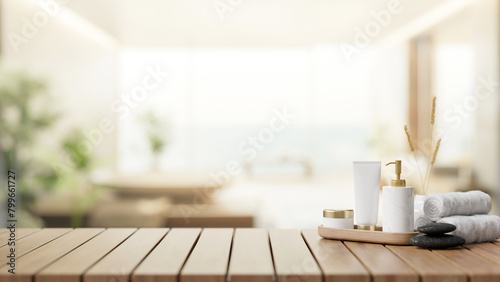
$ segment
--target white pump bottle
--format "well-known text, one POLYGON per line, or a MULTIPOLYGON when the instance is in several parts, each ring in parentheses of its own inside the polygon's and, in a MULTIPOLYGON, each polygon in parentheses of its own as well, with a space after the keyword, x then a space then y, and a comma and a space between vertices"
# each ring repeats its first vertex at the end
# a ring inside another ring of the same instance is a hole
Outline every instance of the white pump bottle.
POLYGON ((400 179, 402 164, 402 160, 396 160, 395 162, 391 162, 386 165, 395 164, 396 179, 391 181, 391 186, 383 186, 383 232, 396 232, 401 233, 410 232, 414 232, 414 187, 410 186, 406 186, 406 182, 404 179, 400 179))

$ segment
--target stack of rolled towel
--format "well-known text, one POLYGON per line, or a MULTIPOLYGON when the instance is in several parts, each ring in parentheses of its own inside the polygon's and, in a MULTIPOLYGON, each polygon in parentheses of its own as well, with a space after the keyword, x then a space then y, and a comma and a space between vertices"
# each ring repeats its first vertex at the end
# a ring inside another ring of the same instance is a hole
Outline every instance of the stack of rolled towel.
POLYGON ((493 241, 500 238, 500 217, 488 214, 491 209, 491 199, 489 195, 480 191, 471 191, 467 192, 455 192, 440 194, 426 195, 423 206, 423 213, 415 213, 415 228, 434 222, 452 224, 456 226, 456 230, 450 233, 464 238, 467 243, 493 241))

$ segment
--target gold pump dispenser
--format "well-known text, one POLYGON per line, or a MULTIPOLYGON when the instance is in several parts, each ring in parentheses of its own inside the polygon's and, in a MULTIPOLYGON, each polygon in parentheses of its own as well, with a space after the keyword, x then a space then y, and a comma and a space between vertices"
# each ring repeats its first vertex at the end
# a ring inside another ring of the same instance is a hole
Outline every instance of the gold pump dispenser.
POLYGON ((394 187, 406 187, 406 182, 405 180, 400 178, 401 176, 402 166, 402 162, 401 160, 397 160, 394 162, 390 162, 385 165, 387 166, 391 164, 394 164, 395 166, 396 179, 393 179, 391 182, 391 186, 394 187))

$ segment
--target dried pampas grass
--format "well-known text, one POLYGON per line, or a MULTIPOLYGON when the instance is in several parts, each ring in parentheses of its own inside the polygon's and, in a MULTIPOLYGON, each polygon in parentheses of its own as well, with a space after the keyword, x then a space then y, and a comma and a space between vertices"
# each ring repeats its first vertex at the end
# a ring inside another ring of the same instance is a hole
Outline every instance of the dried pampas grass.
POLYGON ((404 128, 405 130, 405 134, 406 132, 408 142, 411 150, 413 152, 415 151, 414 148, 411 138, 407 125, 406 124, 404 128))
POLYGON ((404 127, 410 149, 414 156, 417 166, 421 181, 423 184, 423 180, 419 165, 418 166, 418 161, 411 137, 410 133, 406 124, 405 127, 404 127))
POLYGON ((414 156, 421 180, 423 194, 427 194, 428 188, 430 181, 430 179, 432 172, 440 146, 442 139, 438 139, 433 151, 433 137, 435 120, 436 106, 436 97, 433 97, 432 103, 431 118, 430 146, 429 155, 427 163, 425 178, 423 178, 421 172, 414 146, 413 142, 412 142, 410 133, 406 124, 404 128, 407 138, 410 149, 414 156))
POLYGON ((434 151, 432 160, 431 165, 433 166, 436 160, 437 154, 439 150, 440 144, 442 139, 440 138, 437 143, 434 151))

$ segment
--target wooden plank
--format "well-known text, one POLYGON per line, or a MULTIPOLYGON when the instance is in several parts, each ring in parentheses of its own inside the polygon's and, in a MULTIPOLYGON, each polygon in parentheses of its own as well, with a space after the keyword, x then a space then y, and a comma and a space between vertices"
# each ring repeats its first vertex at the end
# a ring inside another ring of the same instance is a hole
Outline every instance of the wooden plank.
POLYGON ((181 269, 187 258, 194 247, 201 231, 201 228, 183 228, 181 229, 172 229, 158 245, 144 260, 133 273, 132 280, 134 282, 152 282, 163 281, 161 282, 177 281, 178 276, 181 269))
POLYGON ((86 228, 84 229, 76 229, 36 249, 17 260, 16 264, 15 275, 8 272, 11 266, 5 265, 0 268, 0 281, 5 282, 31 282, 34 275, 42 269, 66 254, 70 252, 103 231, 103 229, 86 228))
POLYGON ((500 264, 500 245, 492 244, 494 243, 483 243, 469 244, 465 245, 466 248, 479 255, 495 263, 500 264))
MULTIPOLYGON (((68 228, 52 228, 50 229, 44 229, 30 236, 19 239, 16 243, 16 254, 17 258, 21 257, 26 254, 47 243, 73 230, 74 229, 68 228)), ((8 261, 7 256, 9 255, 11 246, 6 245, 0 248, 0 265, 4 264, 8 261)))
POLYGON ((373 282, 418 282, 419 280, 418 274, 389 250, 382 245, 354 242, 343 242, 351 251, 365 266, 373 276, 373 282))
POLYGON ((88 270, 84 275, 84 282, 128 281, 131 274, 136 267, 168 232, 168 228, 141 228, 110 253, 88 270))
POLYGON ((229 258, 233 233, 233 228, 207 228, 203 230, 197 243, 180 274, 180 282, 196 282, 200 281, 215 282, 225 282, 226 274, 228 267, 229 258))
POLYGON ((421 276, 421 282, 440 282, 444 281, 467 282, 467 276, 465 272, 461 271, 444 259, 428 250, 412 246, 385 246, 415 270, 421 276))
POLYGON ((500 281, 500 267, 492 262, 464 248, 456 248, 458 249, 440 250, 433 250, 433 252, 448 260, 453 264, 458 267, 463 271, 467 273, 470 279, 470 282, 481 282, 500 281))
POLYGON ((271 245, 275 266, 275 270, 278 282, 283 281, 322 281, 322 274, 320 269, 298 230, 270 230, 269 232, 271 245))
POLYGON ((341 241, 324 239, 320 237, 316 229, 308 229, 306 230, 302 230, 302 234, 309 248, 313 254, 323 273, 325 282, 370 282, 370 274, 361 263, 344 245, 341 241))
MULTIPOLYGON (((41 230, 40 228, 21 228, 17 230, 16 239, 17 240, 21 239, 34 233, 41 230)), ((0 247, 8 244, 8 240, 10 237, 10 232, 0 233, 0 247)))
POLYGON ((234 235, 228 274, 229 281, 241 282, 264 281, 272 282, 274 277, 274 271, 272 257, 269 242, 269 236, 267 230, 263 229, 259 229, 237 228, 234 235))
POLYGON ((99 260, 111 251, 137 230, 133 228, 114 228, 112 229, 108 229, 98 235, 87 242, 81 247, 76 249, 55 262, 36 275, 36 282, 80 282, 82 274, 99 260))

